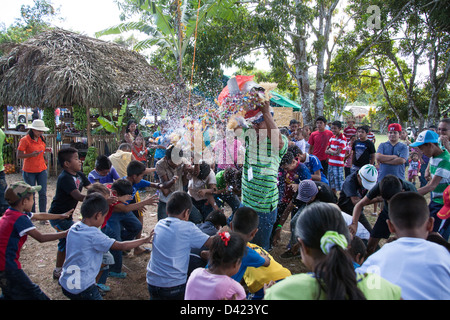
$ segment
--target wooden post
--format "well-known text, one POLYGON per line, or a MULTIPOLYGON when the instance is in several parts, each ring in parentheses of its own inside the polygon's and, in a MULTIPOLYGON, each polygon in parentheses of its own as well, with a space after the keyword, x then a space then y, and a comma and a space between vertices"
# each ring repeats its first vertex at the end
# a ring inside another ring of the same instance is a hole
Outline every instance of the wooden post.
POLYGON ((88 107, 86 107, 87 125, 87 139, 88 149, 91 145, 92 147, 91 127, 90 110, 90 108, 88 107))

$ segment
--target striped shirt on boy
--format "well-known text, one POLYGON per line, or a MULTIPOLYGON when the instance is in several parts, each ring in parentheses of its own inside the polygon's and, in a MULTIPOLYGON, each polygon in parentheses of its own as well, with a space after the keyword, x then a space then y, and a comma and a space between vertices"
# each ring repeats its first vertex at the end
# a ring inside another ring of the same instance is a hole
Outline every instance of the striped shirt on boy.
POLYGON ((341 133, 336 137, 334 134, 330 139, 328 145, 332 151, 336 151, 339 147, 341 149, 339 154, 337 155, 330 155, 329 157, 328 164, 331 166, 344 167, 345 152, 344 148, 346 147, 347 143, 347 141, 343 133, 341 133))
POLYGON ((443 193, 446 188, 450 183, 450 154, 448 151, 444 150, 440 155, 430 158, 430 173, 432 178, 436 175, 442 177, 439 183, 433 191, 432 190, 431 197, 432 201, 444 205, 443 198, 443 193))

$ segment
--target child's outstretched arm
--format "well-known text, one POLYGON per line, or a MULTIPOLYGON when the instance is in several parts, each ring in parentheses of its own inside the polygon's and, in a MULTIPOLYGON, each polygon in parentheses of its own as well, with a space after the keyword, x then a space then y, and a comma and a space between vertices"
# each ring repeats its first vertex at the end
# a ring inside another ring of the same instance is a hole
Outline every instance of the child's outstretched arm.
POLYGON ((139 210, 143 208, 148 205, 155 205, 157 204, 159 200, 159 196, 156 194, 146 198, 145 200, 136 203, 128 204, 120 203, 116 204, 114 208, 114 212, 127 212, 132 211, 139 210))
POLYGON ((111 247, 110 249, 113 250, 120 250, 124 251, 133 249, 137 247, 146 243, 151 243, 154 234, 154 230, 153 229, 148 237, 127 241, 115 241, 111 247))
POLYGON ((66 219, 71 217, 74 211, 74 209, 72 209, 67 212, 62 214, 54 214, 44 213, 38 212, 40 213, 34 213, 32 217, 32 220, 53 220, 66 219))
POLYGON ((40 232, 37 229, 33 229, 29 231, 28 230, 27 235, 28 235, 35 239, 40 243, 45 242, 56 240, 66 237, 69 230, 67 230, 62 232, 50 233, 46 233, 44 234, 40 232))

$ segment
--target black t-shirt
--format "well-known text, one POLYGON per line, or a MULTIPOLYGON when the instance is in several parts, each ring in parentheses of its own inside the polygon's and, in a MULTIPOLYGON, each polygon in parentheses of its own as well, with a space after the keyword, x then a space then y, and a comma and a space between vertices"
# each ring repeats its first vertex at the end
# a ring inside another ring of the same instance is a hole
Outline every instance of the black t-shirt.
MULTIPOLYGON (((380 192, 380 186, 379 188, 380 183, 379 182, 365 195, 371 200, 381 195, 380 192)), ((402 184, 402 190, 405 191, 412 191, 416 192, 417 190, 415 186, 411 183, 405 180, 401 179, 400 180, 402 184)), ((388 208, 388 204, 386 200, 384 200, 384 206, 383 211, 384 209, 387 213, 388 208)))
POLYGON ((60 214, 64 213, 72 209, 75 209, 78 203, 78 201, 71 196, 71 192, 77 189, 81 192, 82 188, 87 186, 91 184, 85 174, 79 171, 75 176, 71 174, 64 169, 57 179, 56 191, 48 213, 60 214))
POLYGON ((350 197, 357 197, 361 199, 366 195, 367 191, 365 188, 359 185, 357 177, 358 171, 355 171, 346 178, 342 186, 342 190, 341 190, 338 202, 338 206, 340 207, 342 211, 348 214, 352 215, 353 211, 354 205, 350 197))
POLYGON ((352 164, 358 167, 361 167, 365 165, 370 163, 370 155, 376 153, 375 147, 373 143, 369 140, 361 141, 362 140, 357 140, 353 143, 352 147, 353 153, 352 164))

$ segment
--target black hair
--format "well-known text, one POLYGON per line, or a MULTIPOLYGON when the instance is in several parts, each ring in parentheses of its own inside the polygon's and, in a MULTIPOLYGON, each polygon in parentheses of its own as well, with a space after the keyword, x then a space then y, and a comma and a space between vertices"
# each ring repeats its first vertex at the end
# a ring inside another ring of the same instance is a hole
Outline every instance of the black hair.
POLYGON ((83 218, 89 218, 93 217, 96 213, 100 212, 103 214, 101 215, 106 215, 109 209, 109 205, 108 205, 107 201, 103 195, 97 192, 95 192, 86 196, 83 201, 80 210, 80 212, 83 218))
POLYGON ((242 183, 240 179, 238 179, 238 169, 234 167, 227 167, 224 171, 223 176, 226 184, 234 186, 242 183))
POLYGON ((430 232, 427 238, 427 240, 438 244, 444 246, 449 252, 450 254, 450 243, 443 238, 438 232, 430 232))
POLYGON ((279 130, 281 134, 286 136, 289 137, 289 130, 287 128, 283 127, 284 128, 280 128, 279 130))
POLYGON ((205 180, 207 178, 211 171, 211 167, 207 162, 203 161, 201 163, 200 161, 199 169, 200 167, 199 173, 197 177, 201 180, 205 180))
POLYGON ((72 147, 67 147, 69 148, 64 148, 59 150, 58 153, 57 158, 58 156, 58 161, 62 168, 64 168, 64 164, 66 161, 70 161, 74 154, 79 152, 78 151, 78 150, 72 147))
POLYGON ((294 154, 292 152, 288 151, 282 158, 280 162, 280 167, 291 164, 295 158, 294 154))
POLYGON ((129 126, 130 128, 130 125, 134 123, 136 124, 136 128, 134 134, 136 137, 139 133, 139 131, 136 120, 132 119, 128 120, 126 128, 126 133, 129 133, 130 131, 129 126))
POLYGON ((383 199, 387 201, 391 199, 391 197, 398 193, 402 191, 402 184, 399 178, 393 175, 389 174, 384 177, 380 182, 379 186, 380 190, 380 195, 381 195, 383 199))
POLYGON ((213 236, 211 245, 209 249, 210 254, 209 257, 209 267, 212 271, 215 267, 231 266, 242 259, 245 253, 246 249, 246 243, 240 234, 236 232, 229 232, 229 240, 223 239, 221 233, 213 236))
POLYGON ((333 121, 332 124, 332 125, 337 127, 341 129, 342 128, 342 124, 341 121, 335 120, 337 121, 333 121))
POLYGON ((191 198, 188 193, 187 193, 183 191, 177 191, 173 193, 172 193, 169 198, 167 202, 166 207, 167 215, 173 216, 177 216, 179 215, 187 209, 191 210, 192 206, 192 202, 191 198))
POLYGON ((111 190, 113 190, 116 192, 117 196, 132 195, 133 193, 133 188, 132 184, 129 180, 125 179, 121 179, 114 181, 114 182, 111 187, 111 190))
MULTIPOLYGON (((29 129, 27 134, 31 137, 30 138, 34 140, 35 138, 35 137, 34 133, 32 129, 29 129)), ((40 136, 40 137, 43 142, 45 143, 46 141, 43 135, 40 136)))
POLYGON ((103 184, 98 182, 94 182, 96 183, 91 184, 87 190, 86 194, 88 195, 96 192, 102 194, 108 194, 109 196, 110 192, 109 189, 103 184))
POLYGON ((178 160, 182 158, 184 154, 182 149, 173 145, 171 145, 166 148, 165 158, 166 156, 167 160, 169 160, 173 161, 172 158, 172 154, 176 157, 178 157, 179 158, 174 160, 178 160))
POLYGON ((367 133, 369 133, 369 129, 368 126, 364 125, 357 127, 357 131, 360 130, 362 130, 366 132, 367 133))
POLYGON ((126 150, 130 151, 132 150, 132 146, 128 143, 121 143, 118 148, 118 150, 126 151, 126 150))
POLYGON ((29 198, 34 196, 34 194, 32 193, 28 193, 21 197, 17 200, 13 202, 13 201, 6 199, 4 199, 8 202, 9 206, 13 208, 17 206, 25 199, 29 199, 29 198))
POLYGON ((101 155, 97 157, 95 164, 95 169, 99 171, 107 170, 111 169, 112 165, 112 164, 109 158, 105 155, 101 155))
POLYGON ((241 233, 247 235, 254 231, 258 227, 259 223, 259 217, 256 211, 249 207, 239 207, 235 212, 232 221, 232 225, 233 231, 241 233))
POLYGON ((296 157, 300 154, 303 154, 302 150, 296 145, 291 145, 293 146, 289 146, 287 152, 291 152, 295 155, 293 156, 296 157))
POLYGON ((133 160, 128 164, 127 169, 127 176, 130 177, 134 175, 138 176, 144 172, 146 170, 146 166, 141 162, 137 160, 133 160))
POLYGON ((327 123, 327 121, 325 117, 324 116, 320 116, 316 118, 316 122, 319 121, 323 121, 321 122, 327 123))
POLYGON ((354 258, 356 258, 358 254, 359 254, 361 258, 364 258, 366 256, 367 248, 366 244, 364 243, 362 239, 357 236, 353 236, 353 237, 349 245, 348 251, 350 255, 354 258))
POLYGON ((428 219, 430 215, 428 206, 425 197, 416 192, 410 191, 404 191, 393 195, 389 202, 389 219, 395 226, 397 228, 404 230, 410 230, 422 226, 428 219))
MULTIPOLYGON (((316 280, 320 288, 318 295, 319 298, 323 290, 326 294, 328 300, 364 300, 365 296, 357 286, 357 280, 351 257, 347 251, 338 245, 334 245, 325 256, 315 267, 314 271, 316 280)), ((346 223, 342 215, 340 210, 336 205, 322 202, 314 202, 306 207, 301 213, 297 221, 295 232, 298 238, 300 238, 306 247, 321 251, 321 237, 328 231, 334 231, 344 236, 350 242, 351 237, 346 223)))
POLYGON ((210 213, 209 213, 205 220, 205 222, 208 221, 212 223, 215 226, 219 225, 223 227, 224 226, 227 224, 227 219, 224 213, 220 210, 214 210, 210 213))

